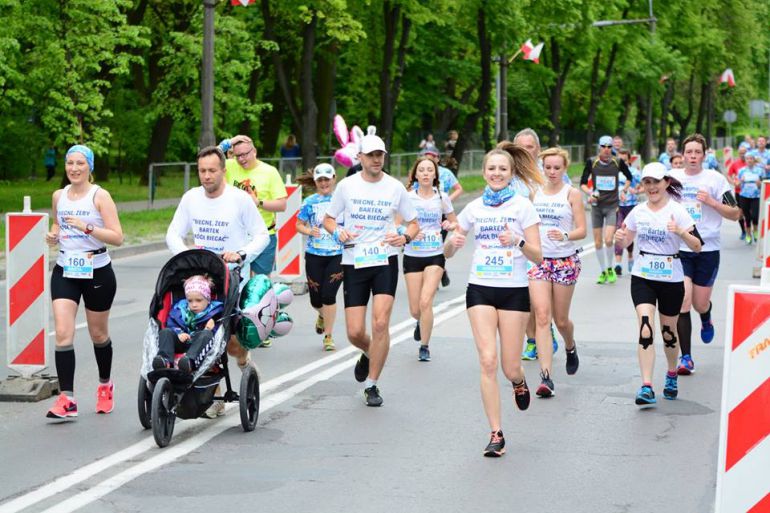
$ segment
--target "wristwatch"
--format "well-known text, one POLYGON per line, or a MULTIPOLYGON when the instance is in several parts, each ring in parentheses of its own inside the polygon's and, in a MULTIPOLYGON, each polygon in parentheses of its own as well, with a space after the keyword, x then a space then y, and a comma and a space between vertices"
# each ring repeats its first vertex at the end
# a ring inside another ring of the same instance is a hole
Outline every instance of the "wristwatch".
POLYGON ((403 235, 405 239, 405 244, 409 244, 412 240, 412 239, 408 234, 404 233, 403 235))
POLYGON ((569 239, 569 233, 567 232, 563 232, 563 239, 564 241, 568 241, 569 239))
POLYGON ((93 232, 95 228, 93 224, 89 223, 88 223, 84 231, 84 234, 88 235, 92 233, 93 232))
POLYGON ((258 208, 263 208, 264 202, 264 201, 260 199, 257 204, 258 208))
POLYGON ((526 242, 525 239, 521 238, 517 245, 519 248, 523 248, 526 242))

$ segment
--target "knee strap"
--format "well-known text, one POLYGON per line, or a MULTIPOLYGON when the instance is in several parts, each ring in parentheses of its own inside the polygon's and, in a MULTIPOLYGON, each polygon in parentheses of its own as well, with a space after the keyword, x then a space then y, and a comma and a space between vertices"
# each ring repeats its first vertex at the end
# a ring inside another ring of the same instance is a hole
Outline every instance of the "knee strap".
POLYGON ((669 326, 664 325, 662 328, 662 334, 664 343, 666 348, 676 348, 677 340, 676 336, 669 326))
POLYGON ((645 351, 653 342, 653 336, 652 327, 649 321, 649 317, 642 315, 641 320, 639 335, 639 343, 645 351), (650 336, 645 338, 642 334, 645 327, 649 330, 650 336))

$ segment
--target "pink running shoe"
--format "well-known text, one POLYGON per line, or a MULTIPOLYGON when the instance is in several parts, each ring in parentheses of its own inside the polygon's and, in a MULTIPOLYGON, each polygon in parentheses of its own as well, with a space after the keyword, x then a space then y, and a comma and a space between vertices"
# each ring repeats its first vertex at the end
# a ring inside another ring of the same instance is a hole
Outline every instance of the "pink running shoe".
POLYGON ((112 412, 114 405, 113 397, 114 389, 114 385, 112 381, 111 382, 99 384, 97 391, 97 399, 96 412, 106 414, 112 412))
POLYGON ((70 418, 78 417, 77 405, 75 401, 67 396, 62 392, 58 397, 53 407, 48 411, 46 416, 49 418, 57 418, 61 419, 70 418))

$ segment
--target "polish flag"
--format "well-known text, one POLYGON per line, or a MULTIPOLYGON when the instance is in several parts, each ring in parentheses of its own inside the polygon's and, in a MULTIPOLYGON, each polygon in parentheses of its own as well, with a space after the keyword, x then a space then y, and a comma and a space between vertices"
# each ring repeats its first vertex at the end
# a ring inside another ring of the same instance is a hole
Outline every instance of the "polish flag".
POLYGON ((237 6, 238 5, 247 6, 247 5, 255 3, 256 0, 231 0, 231 5, 237 6))
POLYGON ((728 87, 735 87, 736 84, 732 69, 728 68, 720 75, 719 81, 720 84, 727 83, 728 87))
POLYGON ((534 46, 530 38, 520 47, 520 52, 524 53, 524 59, 532 61, 539 64, 539 56, 545 43, 542 42, 534 46))

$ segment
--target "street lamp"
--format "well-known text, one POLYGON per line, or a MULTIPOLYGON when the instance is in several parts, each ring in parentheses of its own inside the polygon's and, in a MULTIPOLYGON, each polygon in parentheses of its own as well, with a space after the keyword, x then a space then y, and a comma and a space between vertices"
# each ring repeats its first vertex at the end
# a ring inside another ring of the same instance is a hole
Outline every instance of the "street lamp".
POLYGON ((201 131, 199 141, 199 148, 215 145, 215 139, 213 127, 213 105, 214 83, 214 19, 215 13, 214 9, 217 0, 203 0, 204 12, 204 23, 202 65, 201 76, 201 131))

